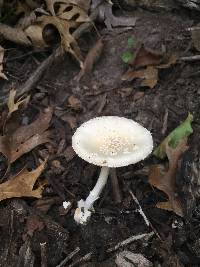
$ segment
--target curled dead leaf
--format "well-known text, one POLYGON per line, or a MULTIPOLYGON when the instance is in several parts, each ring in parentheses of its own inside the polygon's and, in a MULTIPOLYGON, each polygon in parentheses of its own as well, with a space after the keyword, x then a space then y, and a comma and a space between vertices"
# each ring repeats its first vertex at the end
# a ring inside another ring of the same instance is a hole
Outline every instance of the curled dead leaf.
POLYGON ((0 185, 0 201, 4 200, 5 199, 16 197, 32 197, 39 198, 42 196, 43 186, 39 185, 36 189, 33 189, 34 186, 36 181, 41 174, 45 167, 46 161, 39 166, 39 167, 34 170, 29 172, 26 168, 22 170, 16 175, 0 185))

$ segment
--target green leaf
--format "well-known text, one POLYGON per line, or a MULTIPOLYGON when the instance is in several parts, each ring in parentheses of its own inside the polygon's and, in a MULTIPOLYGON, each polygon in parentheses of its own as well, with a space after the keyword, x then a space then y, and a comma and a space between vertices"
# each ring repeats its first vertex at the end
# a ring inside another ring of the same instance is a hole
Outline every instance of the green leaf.
POLYGON ((176 148, 177 144, 183 139, 187 137, 193 133, 192 125, 191 124, 193 120, 193 115, 189 113, 189 114, 185 121, 182 123, 169 134, 155 150, 154 149, 153 155, 161 159, 164 159, 166 156, 166 144, 167 144, 173 148, 176 148))
POLYGON ((129 37, 128 40, 128 47, 130 48, 134 47, 135 43, 134 38, 133 37, 129 37))
POLYGON ((128 51, 127 51, 123 53, 121 59, 122 57, 123 62, 128 63, 132 60, 133 60, 134 56, 134 54, 132 52, 128 51))

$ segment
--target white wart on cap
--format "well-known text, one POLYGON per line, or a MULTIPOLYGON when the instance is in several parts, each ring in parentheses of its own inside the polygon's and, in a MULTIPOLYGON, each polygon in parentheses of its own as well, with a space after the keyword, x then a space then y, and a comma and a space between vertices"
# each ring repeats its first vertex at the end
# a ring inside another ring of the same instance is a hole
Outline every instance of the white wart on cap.
POLYGON ((136 163, 142 160, 148 156, 152 152, 153 146, 153 142, 151 134, 149 131, 138 123, 132 120, 126 118, 114 116, 102 116, 90 120, 84 123, 77 129, 72 138, 72 144, 73 148, 78 155, 83 159, 88 162, 99 166, 116 167, 120 167, 125 166, 136 163))

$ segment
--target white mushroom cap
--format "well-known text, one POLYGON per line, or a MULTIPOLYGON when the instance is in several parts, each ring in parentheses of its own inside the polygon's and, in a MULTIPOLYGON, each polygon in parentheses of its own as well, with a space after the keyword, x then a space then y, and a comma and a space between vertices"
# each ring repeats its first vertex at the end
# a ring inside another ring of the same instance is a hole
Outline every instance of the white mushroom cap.
POLYGON ((151 134, 149 131, 138 123, 132 120, 126 118, 114 116, 103 116, 101 117, 97 117, 88 121, 84 123, 77 129, 72 138, 72 144, 73 148, 78 155, 83 159, 88 162, 99 166, 118 167, 126 166, 140 161, 147 157, 152 151, 153 147, 153 142, 151 134))

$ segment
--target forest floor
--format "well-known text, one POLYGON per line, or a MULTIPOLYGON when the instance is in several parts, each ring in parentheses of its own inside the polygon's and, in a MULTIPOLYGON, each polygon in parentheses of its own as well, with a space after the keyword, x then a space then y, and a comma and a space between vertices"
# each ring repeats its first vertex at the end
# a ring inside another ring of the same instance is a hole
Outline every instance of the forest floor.
MULTIPOLYGON (((151 88, 141 85, 139 80, 124 81, 120 78, 129 68, 122 60, 122 54, 128 49, 127 42, 130 37, 154 51, 161 51, 163 47, 169 52, 180 58, 193 56, 199 54, 192 44, 191 33, 187 30, 196 23, 188 13, 155 13, 141 10, 133 13, 137 20, 135 26, 128 29, 116 28, 110 31, 100 24, 97 24, 100 35, 104 37, 104 47, 99 59, 90 73, 83 76, 79 82, 75 79, 80 69, 76 61, 70 55, 64 55, 52 65, 39 82, 28 94, 30 99, 27 105, 13 113, 2 125, 4 132, 8 134, 23 125, 27 126, 36 120, 41 112, 47 113, 52 109, 52 117, 49 127, 51 142, 39 145, 12 162, 8 170, 5 155, 1 157, 0 166, 1 182, 4 183, 9 177, 13 176, 26 166, 30 170, 36 169, 44 159, 48 158, 38 183, 45 183, 41 199, 23 197, 3 199, 0 205, 0 267, 27 266, 136 266, 127 255, 140 254, 144 257, 137 266, 200 266, 200 229, 199 225, 200 211, 198 192, 198 172, 196 181, 192 181, 193 169, 188 172, 187 167, 198 161, 200 122, 199 110, 200 106, 200 88, 199 61, 178 59, 175 64, 171 64, 166 68, 159 69, 156 85, 151 88), (107 184, 100 198, 95 204, 95 212, 86 226, 78 225, 73 218, 78 200, 86 197, 95 183, 100 170, 97 166, 88 163, 76 156, 71 146, 71 138, 77 127, 82 123, 97 116, 108 115, 121 116, 135 120, 152 132, 154 147, 158 146, 169 133, 188 117, 188 113, 194 114, 193 133, 188 140, 189 149, 184 153, 176 174, 176 184, 177 192, 180 196, 184 212, 183 216, 178 216, 174 212, 156 208, 158 202, 167 200, 167 196, 149 183, 149 170, 153 164, 166 164, 167 160, 160 160, 153 156, 140 163, 117 169, 117 173, 122 199, 119 204, 113 196, 111 182, 107 184), (153 234, 115 249, 109 252, 109 249, 130 237, 149 233, 153 234), (144 219, 138 211, 138 207, 130 193, 130 189, 137 198, 151 226, 147 226, 144 219), (64 210, 62 206, 63 201, 70 201, 69 209, 64 210), (60 262, 69 256, 65 264, 60 262), (193 199, 188 204, 189 198, 193 199), (69 254, 75 251, 74 255, 69 254)), ((4 72, 9 80, 0 80, 0 96, 3 100, 8 94, 11 87, 26 81, 32 73, 52 51, 46 51, 29 53, 30 49, 4 41, 2 46, 6 49, 4 61, 4 72)), ((83 34, 78 42, 85 55, 97 40, 95 30, 83 34)), ((7 113, 7 105, 1 105, 1 121, 7 113)), ((41 129, 44 121, 41 120, 41 129)), ((23 187, 23 182, 18 188, 23 187)))

